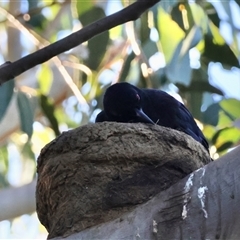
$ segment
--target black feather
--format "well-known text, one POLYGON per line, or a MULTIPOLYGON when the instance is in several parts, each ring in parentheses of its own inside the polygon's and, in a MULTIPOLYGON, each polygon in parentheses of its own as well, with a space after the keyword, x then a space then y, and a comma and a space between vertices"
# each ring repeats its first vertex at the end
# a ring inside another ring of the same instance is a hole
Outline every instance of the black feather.
POLYGON ((103 102, 104 110, 99 113, 96 119, 96 122, 110 121, 119 122, 132 122, 155 123, 159 125, 181 131, 189 135, 199 142, 208 150, 209 146, 207 141, 195 121, 188 109, 180 102, 165 92, 160 90, 150 89, 140 89, 128 83, 118 83, 109 87, 106 91, 103 102))

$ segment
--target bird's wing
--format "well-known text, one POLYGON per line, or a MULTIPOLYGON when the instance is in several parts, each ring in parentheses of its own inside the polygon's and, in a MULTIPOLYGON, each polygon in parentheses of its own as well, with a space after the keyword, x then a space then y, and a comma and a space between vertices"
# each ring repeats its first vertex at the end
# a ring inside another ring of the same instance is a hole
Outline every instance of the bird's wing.
POLYGON ((190 135, 196 140, 202 143, 202 144, 207 150, 209 147, 208 143, 203 134, 197 125, 193 117, 189 111, 183 104, 179 102, 179 109, 181 114, 179 115, 181 119, 181 121, 185 121, 181 123, 185 124, 184 125, 184 129, 181 130, 183 131, 190 135))
MULTIPOLYGON (((193 137, 196 141, 200 142, 208 151, 209 146, 203 134, 197 125, 192 115, 189 111, 183 104, 167 93, 160 90, 156 90, 152 91, 146 90, 145 93, 146 98, 151 99, 150 104, 156 109, 156 112, 159 117, 159 125, 161 125, 179 130, 193 137)), ((156 115, 154 114, 155 119, 156 121, 156 115)))

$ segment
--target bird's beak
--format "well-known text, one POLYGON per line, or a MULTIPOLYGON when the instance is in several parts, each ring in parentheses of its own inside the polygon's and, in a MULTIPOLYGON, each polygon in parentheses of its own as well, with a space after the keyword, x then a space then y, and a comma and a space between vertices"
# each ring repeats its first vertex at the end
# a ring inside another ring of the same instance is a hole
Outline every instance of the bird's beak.
POLYGON ((142 109, 135 109, 136 116, 137 116, 140 122, 146 123, 150 123, 155 124, 143 111, 142 109))

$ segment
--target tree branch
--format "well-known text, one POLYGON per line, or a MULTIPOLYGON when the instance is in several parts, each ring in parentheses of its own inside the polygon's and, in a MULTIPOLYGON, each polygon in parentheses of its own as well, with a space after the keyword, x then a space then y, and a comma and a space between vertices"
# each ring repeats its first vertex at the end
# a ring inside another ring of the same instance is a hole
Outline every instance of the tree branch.
POLYGON ((24 57, 12 63, 6 64, 0 68, 0 84, 1 84, 17 76, 33 67, 46 61, 59 54, 69 50, 90 39, 95 36, 116 26, 120 25, 129 21, 133 21, 139 18, 139 16, 149 8, 161 0, 139 0, 122 10, 116 13, 104 18, 99 20, 64 38, 46 47, 24 57))
POLYGON ((23 186, 15 188, 13 187, 1 190, 0 193, 0 204, 1 208, 0 217, 0 221, 8 219, 11 219, 21 215, 34 212, 36 208, 35 207, 35 196, 36 180, 33 180, 32 182, 23 186))
MULTIPOLYGON (((239 206, 240 196, 240 187, 239 183, 240 177, 240 164, 239 160, 240 146, 218 160, 211 163, 199 169, 166 190, 161 192, 146 203, 112 221, 89 228, 70 235, 64 239, 80 239, 84 240, 91 239, 146 239, 150 240, 161 239, 239 239, 240 234, 240 230, 239 226, 240 222, 239 206)), ((62 239, 62 236, 51 239, 62 239)))

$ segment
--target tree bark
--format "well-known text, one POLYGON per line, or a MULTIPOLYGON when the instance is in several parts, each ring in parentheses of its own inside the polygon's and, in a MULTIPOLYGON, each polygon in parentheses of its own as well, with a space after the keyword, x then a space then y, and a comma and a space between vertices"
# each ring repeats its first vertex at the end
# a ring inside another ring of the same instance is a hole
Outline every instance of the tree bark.
POLYGON ((65 239, 93 239, 153 239, 217 239, 239 239, 240 233, 240 216, 239 212, 240 194, 240 163, 239 159, 240 153, 240 147, 239 147, 217 160, 197 170, 166 190, 160 193, 146 203, 139 206, 131 212, 128 213, 113 221, 90 228, 78 233, 70 235, 65 239))
MULTIPOLYGON (((202 167, 211 161, 210 157, 202 145, 189 136, 181 132, 156 125, 140 124, 129 124, 105 122, 96 124, 91 124, 66 132, 45 147, 40 154, 38 161, 38 178, 36 195, 37 211, 40 220, 49 232, 49 238, 60 236, 65 237, 88 228, 121 217, 125 213, 133 211, 139 205, 147 202, 160 192, 166 189, 195 170, 202 167)), ((138 219, 144 224, 151 215, 138 219)), ((177 199, 187 199, 187 195, 181 194, 177 199)), ((100 230, 102 238, 110 238, 100 230)), ((87 239, 95 237, 95 230, 93 235, 88 235, 87 239)), ((151 212, 149 206, 147 211, 151 212)))

